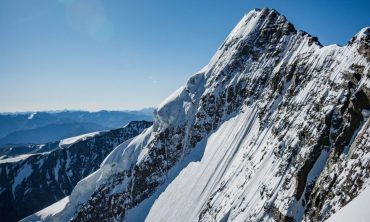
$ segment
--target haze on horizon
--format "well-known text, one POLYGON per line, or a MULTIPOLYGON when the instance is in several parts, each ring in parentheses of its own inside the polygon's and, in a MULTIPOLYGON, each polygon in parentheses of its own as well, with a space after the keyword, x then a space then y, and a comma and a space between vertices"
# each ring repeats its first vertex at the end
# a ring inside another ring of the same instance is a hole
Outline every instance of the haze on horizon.
POLYGON ((130 110, 156 106, 171 93, 187 81, 190 76, 207 64, 218 47, 245 13, 254 8, 275 8, 298 28, 318 37, 323 45, 335 44, 343 45, 370 21, 370 2, 365 0, 347 1, 298 1, 288 0, 281 2, 270 0, 243 0, 227 1, 215 0, 212 4, 194 0, 184 2, 165 0, 160 1, 80 0, 2 0, 0 10, 0 112, 9 112, 74 109, 81 110, 130 110))

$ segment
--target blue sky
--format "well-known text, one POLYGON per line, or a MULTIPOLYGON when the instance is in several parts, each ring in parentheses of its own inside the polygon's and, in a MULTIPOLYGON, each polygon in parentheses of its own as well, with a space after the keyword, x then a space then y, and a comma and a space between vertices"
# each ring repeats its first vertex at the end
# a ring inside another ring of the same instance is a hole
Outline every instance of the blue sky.
POLYGON ((201 0, 176 1, 172 0, 103 0, 0 0, 0 112, 9 111, 26 111, 62 109, 109 110, 137 109, 157 105, 173 91, 186 82, 189 77, 205 65, 228 34, 246 12, 254 8, 273 7, 284 15, 298 28, 317 36, 324 45, 337 43, 343 45, 363 27, 370 25, 370 1, 338 1, 243 0, 211 0, 207 1, 201 0))

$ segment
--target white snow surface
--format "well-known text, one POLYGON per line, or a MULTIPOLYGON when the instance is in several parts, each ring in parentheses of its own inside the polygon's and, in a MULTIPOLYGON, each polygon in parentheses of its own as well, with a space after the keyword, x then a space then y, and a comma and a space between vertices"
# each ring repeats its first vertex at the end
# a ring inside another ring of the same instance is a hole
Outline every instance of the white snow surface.
POLYGON ((77 136, 64 139, 61 140, 59 144, 59 146, 70 145, 78 141, 85 140, 89 138, 99 134, 102 131, 99 131, 95 132, 84 134, 77 136))
POLYGON ((346 205, 340 210, 329 218, 326 222, 347 222, 351 221, 360 222, 369 222, 370 220, 370 212, 369 208, 370 196, 370 187, 368 187, 363 191, 359 194, 359 195, 346 205))
POLYGON ((44 220, 46 217, 55 215, 63 210, 68 202, 69 198, 68 196, 42 210, 34 214, 36 216, 32 216, 28 218, 28 221, 31 221, 44 220))
MULTIPOLYGON (((99 169, 82 180, 78 182, 67 200, 64 199, 57 202, 58 203, 62 201, 67 201, 63 210, 55 214, 47 214, 47 210, 43 215, 42 221, 69 221, 69 219, 73 217, 75 211, 78 205, 87 201, 95 190, 97 188, 111 175, 117 172, 119 172, 130 167, 138 161, 141 152, 145 152, 145 149, 143 149, 151 138, 152 127, 144 130, 140 137, 139 136, 128 140, 115 148, 106 158, 102 163, 100 169, 99 169)), ((40 215, 34 214, 23 219, 24 222, 40 220, 40 215)))
MULTIPOLYGON (((289 35, 283 37, 280 44, 285 46, 284 50, 288 51, 275 67, 276 71, 287 63, 292 64, 298 56, 305 57, 310 65, 304 74, 314 76, 298 86, 296 94, 287 98, 283 96, 291 86, 291 82, 286 80, 281 94, 274 97, 267 97, 242 107, 241 111, 231 113, 223 117, 224 122, 215 129, 193 148, 191 152, 170 169, 167 175, 167 181, 159 186, 155 193, 134 208, 128 210, 125 221, 176 221, 180 222, 197 221, 272 221, 271 215, 264 210, 273 206, 282 214, 292 216, 298 221, 304 220, 302 203, 304 195, 297 201, 293 198, 297 184, 295 177, 298 165, 286 166, 290 152, 289 148, 298 147, 298 130, 305 128, 311 135, 316 136, 320 124, 314 122, 315 118, 307 115, 312 109, 312 101, 322 99, 324 105, 317 114, 324 115, 332 109, 334 101, 344 94, 343 90, 330 91, 328 81, 343 83, 342 71, 347 70, 350 64, 355 63, 366 66, 366 59, 358 55, 356 46, 346 47, 333 46, 321 47, 317 45, 308 46, 309 36, 300 37, 289 35), (258 107, 266 107, 267 119, 271 123, 262 128, 258 116, 258 107), (292 111, 278 105, 290 98, 289 105, 300 108, 292 111), (337 59, 325 67, 321 66, 325 61, 333 57, 337 59), (319 69, 330 70, 330 77, 324 72, 319 69), (284 134, 283 140, 276 135, 284 134)), ((110 176, 139 164, 147 156, 149 144, 161 130, 182 125, 189 126, 194 120, 201 96, 210 92, 216 95, 224 90, 215 79, 220 78, 219 71, 230 64, 240 42, 253 32, 261 16, 259 11, 253 10, 245 16, 222 45, 232 44, 225 48, 221 47, 206 67, 190 78, 188 82, 160 104, 155 112, 155 122, 151 127, 138 136, 116 147, 101 164, 101 168, 77 184, 62 211, 54 214, 45 212, 42 217, 36 213, 22 221, 33 221, 41 219, 45 221, 67 221, 72 218, 79 205, 85 203, 94 191, 107 180, 110 176)), ((308 175, 306 184, 312 183, 322 171, 329 155, 323 150, 308 175)), ((266 60, 261 68, 251 63, 245 74, 251 81, 261 78, 264 66, 275 63, 275 60, 266 60)), ((313 146, 302 146, 298 151, 298 158, 305 159, 313 146)), ((235 74, 227 84, 234 84, 239 76, 235 74)), ((188 145, 185 137, 184 146, 188 145)))
POLYGON ((131 139, 126 141, 120 145, 115 148, 105 159, 102 163, 101 167, 113 165, 116 170, 126 170, 128 169, 141 160, 142 156, 144 155, 146 151, 145 147, 151 139, 153 129, 154 128, 150 127, 144 130, 140 137, 135 137, 131 139))
POLYGON ((28 158, 29 157, 34 155, 36 154, 21 154, 23 155, 19 155, 15 157, 8 158, 2 159, 0 160, 0 164, 7 163, 17 162, 28 158))
MULTIPOLYGON (((104 131, 99 131, 95 132, 84 134, 77 136, 64 139, 60 140, 59 145, 57 145, 61 148, 71 145, 79 141, 87 139, 97 135, 104 131)), ((40 144, 38 148, 33 154, 24 154, 13 157, 5 158, 0 158, 0 164, 16 162, 24 160, 31 156, 38 154, 45 154, 50 153, 50 151, 46 152, 42 152, 37 153, 38 150, 42 149, 45 145, 46 144, 40 144)))
MULTIPOLYGON (((205 144, 202 143, 194 149, 204 150, 204 154, 200 161, 192 162, 183 169, 175 179, 159 197, 151 208, 148 216, 145 221, 196 221, 202 208, 215 189, 222 186, 228 182, 233 182, 236 190, 238 184, 243 180, 243 176, 233 174, 243 160, 243 156, 248 148, 252 149, 249 144, 258 131, 259 124, 256 118, 256 109, 252 107, 222 124, 218 130, 211 135, 205 144)), ((258 189, 259 184, 255 183, 250 186, 251 193, 258 189)), ((225 206, 222 210, 226 211, 230 208, 225 206)), ((259 143, 258 146, 263 146, 265 143, 259 143)), ((255 158, 262 158, 257 154, 255 158)), ((130 216, 127 220, 130 221, 130 216)), ((261 170, 261 173, 265 171, 261 170)))
POLYGON ((33 112, 35 113, 31 113, 28 117, 28 120, 30 120, 34 118, 34 117, 37 113, 38 112, 33 112))

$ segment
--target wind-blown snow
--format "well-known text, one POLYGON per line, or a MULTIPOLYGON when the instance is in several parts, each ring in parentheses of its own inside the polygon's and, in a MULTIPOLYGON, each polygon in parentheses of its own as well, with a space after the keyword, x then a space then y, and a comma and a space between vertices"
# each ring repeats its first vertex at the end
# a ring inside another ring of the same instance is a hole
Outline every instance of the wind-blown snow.
POLYGON ((113 165, 118 170, 127 170, 140 160, 143 155, 142 153, 146 153, 145 146, 149 142, 152 131, 152 126, 143 132, 141 137, 136 137, 132 139, 126 141, 114 149, 104 160, 101 165, 103 167, 106 165, 113 165))
POLYGON ((171 126, 174 127, 185 123, 194 111, 194 105, 198 102, 201 95, 204 90, 204 73, 197 73, 190 78, 186 85, 181 87, 172 94, 162 102, 154 112, 154 120, 155 118, 154 129, 159 130, 167 128, 171 126))

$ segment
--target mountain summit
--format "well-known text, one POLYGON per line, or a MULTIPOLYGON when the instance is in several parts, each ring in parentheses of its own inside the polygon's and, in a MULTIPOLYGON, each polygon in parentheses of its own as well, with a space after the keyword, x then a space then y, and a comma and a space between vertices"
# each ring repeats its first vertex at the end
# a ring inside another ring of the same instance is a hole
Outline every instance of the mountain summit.
POLYGON ((188 82, 160 104, 156 111, 154 124, 140 135, 116 147, 102 163, 100 169, 78 183, 69 197, 24 219, 26 221, 185 221, 323 221, 339 210, 364 190, 369 184, 370 166, 370 126, 370 65, 369 28, 364 29, 345 46, 341 47, 336 45, 322 46, 317 38, 297 29, 283 16, 273 9, 256 9, 245 15, 217 51, 207 66, 191 77, 188 82))

